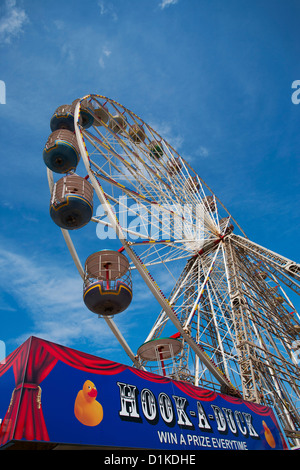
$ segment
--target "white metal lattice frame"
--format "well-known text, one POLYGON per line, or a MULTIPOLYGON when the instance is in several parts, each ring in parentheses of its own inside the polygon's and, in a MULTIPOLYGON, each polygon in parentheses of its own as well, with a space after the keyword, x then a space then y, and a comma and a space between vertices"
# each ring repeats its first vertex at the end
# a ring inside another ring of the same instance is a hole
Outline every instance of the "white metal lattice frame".
MULTIPOLYGON (((96 213, 91 220, 102 226, 113 229, 131 262, 131 269, 137 271, 161 306, 161 311, 146 340, 154 339, 171 329, 180 333, 184 346, 183 352, 176 360, 181 379, 217 389, 221 386, 232 393, 240 393, 246 399, 275 406, 285 428, 294 436, 299 432, 299 365, 291 344, 299 333, 299 317, 291 297, 285 290, 287 286, 295 295, 300 293, 300 265, 250 241, 222 203, 182 157, 148 125, 133 113, 114 101, 99 95, 89 95, 77 103, 74 120, 76 136, 84 165, 97 197, 105 211, 105 217, 96 213), (110 119, 117 113, 127 118, 128 128, 120 134, 113 132, 107 124, 83 130, 79 120, 82 100, 89 100, 96 106, 110 105, 110 119), (149 145, 132 142, 129 132, 132 124, 143 126, 148 143, 152 139, 161 146, 163 158, 155 159, 149 157, 149 145), (165 293, 157 283, 162 269, 173 282, 173 289, 165 293), (136 218, 136 226, 122 223, 129 209, 136 218), (168 163, 180 162, 180 171, 171 172, 168 163), (151 233, 145 233, 151 219, 151 233), (188 206, 188 211, 182 212, 182 206, 188 206), (119 218, 115 215, 118 208, 119 218), (232 234, 232 222, 235 228, 232 234)), ((130 358, 137 367, 149 367, 133 353, 112 319, 106 319, 108 324, 130 358)), ((63 234, 78 270, 82 276, 82 267, 68 232, 63 230, 63 234)), ((51 190, 51 174, 48 170, 49 184, 51 190)))

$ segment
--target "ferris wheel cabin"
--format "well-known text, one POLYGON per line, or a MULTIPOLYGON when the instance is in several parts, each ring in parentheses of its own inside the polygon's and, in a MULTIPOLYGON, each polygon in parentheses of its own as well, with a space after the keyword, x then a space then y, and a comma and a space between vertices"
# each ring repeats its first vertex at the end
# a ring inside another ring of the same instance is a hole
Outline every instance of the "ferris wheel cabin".
POLYGON ((160 159, 163 155, 163 150, 161 146, 158 142, 154 141, 152 141, 149 146, 150 156, 155 159, 160 159))
POLYGON ((132 285, 128 259, 121 252, 110 250, 104 250, 92 254, 87 259, 85 265, 84 294, 83 292, 84 302, 88 309, 100 316, 113 316, 125 310, 130 305, 132 298, 132 285))
POLYGON ((107 107, 103 106, 100 107, 95 109, 94 113, 95 115, 95 117, 93 125, 97 127, 107 123, 109 119, 109 115, 107 107))
POLYGON ((174 157, 172 156, 168 161, 167 163, 168 171, 171 175, 175 175, 179 173, 181 171, 182 165, 178 157, 174 157))
MULTIPOLYGON (((50 123, 50 127, 52 132, 61 129, 66 129, 72 132, 75 132, 74 125, 74 114, 76 105, 79 99, 75 99, 71 105, 65 104, 58 107, 51 118, 50 123)), ((80 125, 84 128, 90 127, 93 123, 94 119, 92 115, 89 111, 94 111, 93 106, 86 100, 82 100, 81 106, 79 120, 80 125)))
POLYGON ((185 186, 187 191, 189 191, 193 193, 194 193, 200 190, 200 185, 196 176, 192 177, 190 176, 186 181, 185 186))
POLYGON ((165 376, 174 377, 175 370, 174 357, 178 355, 183 349, 182 343, 179 339, 172 337, 161 337, 146 342, 141 345, 138 349, 137 354, 141 359, 143 361, 154 361, 158 363, 159 367, 158 374, 165 376))
POLYGON ((86 225, 91 219, 93 212, 93 187, 86 179, 74 174, 70 174, 58 180, 55 184, 53 188, 50 205, 50 215, 53 221, 60 227, 64 229, 71 230, 80 228, 86 225))
POLYGON ((130 127, 129 134, 130 137, 133 141, 134 142, 138 144, 144 142, 146 135, 144 130, 143 127, 136 124, 135 124, 130 127))
POLYGON ((108 127, 115 133, 118 134, 122 132, 126 129, 127 125, 127 121, 125 117, 123 115, 119 114, 112 116, 109 121, 108 127))
MULTIPOLYGON (((94 116, 90 113, 95 111, 91 103, 86 99, 82 100, 80 108, 79 120, 79 124, 85 129, 86 129, 92 126, 94 122, 94 116)), ((80 99, 75 99, 72 103, 73 114, 75 112, 75 108, 79 100, 80 99)))
POLYGON ((74 133, 66 129, 58 129, 50 134, 43 151, 43 158, 46 165, 49 169, 56 173, 60 173, 60 174, 69 172, 77 167, 80 158, 78 144, 74 133))
POLYGON ((205 196, 203 199, 203 203, 205 207, 208 211, 215 212, 216 208, 216 205, 213 196, 205 196))
POLYGON ((72 106, 73 105, 69 105, 65 104, 58 107, 54 113, 50 121, 50 127, 52 132, 53 132, 60 129, 66 129, 71 131, 74 132, 74 110, 72 106))

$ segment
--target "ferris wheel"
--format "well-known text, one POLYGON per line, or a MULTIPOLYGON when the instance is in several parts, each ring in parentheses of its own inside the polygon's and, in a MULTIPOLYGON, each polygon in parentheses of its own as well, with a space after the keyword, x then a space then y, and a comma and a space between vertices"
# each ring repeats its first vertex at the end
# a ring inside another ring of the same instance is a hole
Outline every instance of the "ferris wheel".
POLYGON ((293 302, 300 291, 300 265, 249 240, 239 225, 209 187, 168 142, 138 116, 114 100, 98 95, 89 95, 56 109, 50 121, 51 132, 43 152, 51 194, 50 215, 60 228, 83 282, 83 300, 88 309, 104 319, 136 367, 275 408, 287 436, 293 444, 300 441, 300 392, 299 387, 300 319, 293 302), (141 277, 160 307, 147 337, 143 338, 137 352, 132 350, 117 326, 117 316, 129 306, 133 296, 135 281, 141 277), (115 250, 99 250, 81 261, 71 235, 85 225, 96 223, 99 236, 109 231, 116 239, 115 250), (96 212, 94 203, 97 199, 101 203, 96 212))

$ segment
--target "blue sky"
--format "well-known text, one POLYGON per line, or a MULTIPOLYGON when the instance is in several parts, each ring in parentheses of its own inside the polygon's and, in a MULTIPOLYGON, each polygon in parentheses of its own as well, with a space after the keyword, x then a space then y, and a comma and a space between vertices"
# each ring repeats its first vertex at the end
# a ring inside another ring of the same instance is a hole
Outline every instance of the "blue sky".
MULTIPOLYGON (((89 0, 85 3, 78 0, 0 0, 0 79, 6 84, 6 104, 0 104, 1 179, 0 192, 0 306, 1 322, 0 337, 9 353, 31 334, 122 362, 127 361, 105 324, 84 308, 82 300, 82 284, 59 230, 49 218, 49 193, 42 151, 50 131, 49 120, 56 107, 90 93, 97 93, 116 100, 150 123, 186 158, 222 201, 252 240, 296 261, 300 261, 299 238, 299 199, 300 107, 291 101, 293 80, 300 80, 299 0, 267 0, 89 0)), ((134 316, 124 313, 115 320, 134 350, 143 342, 149 331, 142 331, 145 299, 149 296, 139 284, 135 292, 134 316)), ((89 240, 91 252, 101 248, 95 232, 93 239, 89 240)))

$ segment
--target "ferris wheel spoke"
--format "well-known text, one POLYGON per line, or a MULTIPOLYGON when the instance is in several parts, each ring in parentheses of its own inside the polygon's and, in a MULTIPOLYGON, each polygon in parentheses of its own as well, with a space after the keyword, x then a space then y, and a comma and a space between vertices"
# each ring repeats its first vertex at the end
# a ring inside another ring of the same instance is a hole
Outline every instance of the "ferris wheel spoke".
POLYGON ((190 323, 192 319, 198 304, 203 294, 206 283, 207 283, 212 270, 220 248, 219 244, 218 247, 215 253, 210 266, 205 277, 202 282, 201 286, 198 290, 198 294, 195 301, 190 313, 184 325, 184 328, 187 328, 190 323))
MULTIPOLYGON (((199 262, 194 258, 190 258, 187 262, 183 270, 173 288, 169 296, 168 302, 176 309, 177 315, 180 315, 177 305, 184 292, 191 284, 191 276, 193 276, 194 267, 199 262)), ((162 328, 166 323, 168 317, 164 310, 162 310, 151 331, 149 335, 145 341, 148 341, 162 333, 162 328)))

